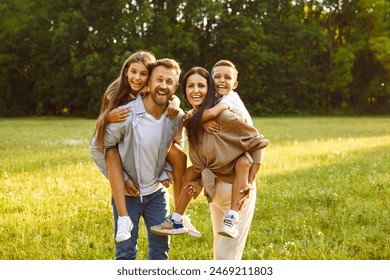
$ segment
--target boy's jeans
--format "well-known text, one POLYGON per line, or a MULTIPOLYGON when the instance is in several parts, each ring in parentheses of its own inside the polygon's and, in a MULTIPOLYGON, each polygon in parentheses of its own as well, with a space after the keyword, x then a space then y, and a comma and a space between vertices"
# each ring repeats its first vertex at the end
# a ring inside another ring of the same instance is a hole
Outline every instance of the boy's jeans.
MULTIPOLYGON (((148 237, 148 260, 164 260, 168 259, 169 247, 169 236, 159 236, 150 232, 150 227, 162 223, 169 213, 169 198, 167 189, 164 187, 149 195, 140 197, 134 197, 126 196, 126 205, 130 218, 134 225, 134 227, 131 232, 131 238, 125 241, 118 243, 115 242, 116 248, 116 260, 135 260, 137 253, 137 247, 139 224, 140 217, 143 217, 147 229, 148 237)), ((117 230, 117 225, 118 215, 114 201, 112 198, 112 202, 114 217, 114 237, 117 230)))

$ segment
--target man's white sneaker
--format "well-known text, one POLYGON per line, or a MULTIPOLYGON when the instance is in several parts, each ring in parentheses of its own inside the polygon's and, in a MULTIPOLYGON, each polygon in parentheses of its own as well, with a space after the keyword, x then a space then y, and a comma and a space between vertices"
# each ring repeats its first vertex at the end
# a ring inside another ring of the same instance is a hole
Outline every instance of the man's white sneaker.
POLYGON ((200 238, 202 236, 201 232, 198 231, 192 224, 190 220, 189 216, 185 215, 183 216, 184 224, 184 225, 188 230, 187 234, 193 237, 200 238))
POLYGON ((117 243, 122 242, 129 239, 131 236, 131 231, 133 228, 133 224, 129 216, 119 216, 118 219, 117 223, 118 223, 117 231, 115 239, 117 243))
POLYGON ((231 238, 237 238, 239 234, 238 227, 238 220, 233 217, 226 216, 223 221, 221 228, 218 233, 218 234, 231 238))

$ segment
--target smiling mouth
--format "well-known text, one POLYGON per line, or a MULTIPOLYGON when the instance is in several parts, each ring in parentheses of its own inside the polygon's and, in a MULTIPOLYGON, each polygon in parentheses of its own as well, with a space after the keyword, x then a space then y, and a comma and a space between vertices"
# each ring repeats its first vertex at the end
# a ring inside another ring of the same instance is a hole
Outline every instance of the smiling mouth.
POLYGON ((200 101, 201 100, 201 96, 191 96, 191 98, 195 101, 200 101))
POLYGON ((156 93, 161 96, 165 96, 169 93, 167 91, 163 90, 157 90, 156 93))

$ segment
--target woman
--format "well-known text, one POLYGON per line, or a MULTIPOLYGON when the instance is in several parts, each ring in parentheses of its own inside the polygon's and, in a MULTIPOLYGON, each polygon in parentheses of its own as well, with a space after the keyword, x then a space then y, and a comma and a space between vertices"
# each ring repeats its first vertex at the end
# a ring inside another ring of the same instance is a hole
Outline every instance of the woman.
MULTIPOLYGON (((213 80, 210 74, 206 69, 199 67, 194 67, 183 76, 182 87, 185 99, 193 107, 194 115, 185 123, 189 141, 189 155, 193 166, 188 168, 183 182, 191 181, 201 174, 205 194, 209 201, 213 230, 213 259, 241 259, 255 209, 256 193, 255 176, 250 176, 250 187, 246 189, 247 193, 246 202, 241 209, 238 227, 240 234, 238 238, 234 239, 219 235, 218 232, 221 227, 224 216, 224 212, 230 209, 231 202, 232 186, 235 175, 235 165, 239 157, 245 154, 253 161, 250 174, 256 174, 261 163, 263 155, 262 142, 264 138, 257 130, 244 122, 241 116, 229 110, 224 111, 216 117, 216 122, 223 127, 218 133, 206 133, 200 124, 204 111, 214 106, 215 98, 213 80)), ((153 233, 164 234, 170 231, 168 228, 180 226, 172 219, 173 215, 165 220, 163 224, 151 228, 153 233)), ((187 192, 180 196, 178 213, 182 215, 191 199, 186 198, 187 192)), ((200 191, 200 187, 196 188, 192 185, 187 185, 188 194, 195 198, 200 191)))

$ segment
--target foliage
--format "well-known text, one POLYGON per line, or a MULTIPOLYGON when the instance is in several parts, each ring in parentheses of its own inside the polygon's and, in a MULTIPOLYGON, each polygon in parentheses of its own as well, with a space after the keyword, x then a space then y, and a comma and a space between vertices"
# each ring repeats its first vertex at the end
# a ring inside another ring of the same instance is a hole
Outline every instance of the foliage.
MULTIPOLYGON (((244 259, 259 260, 268 259, 351 260, 356 259, 373 260, 388 260, 390 256, 389 236, 390 226, 389 214, 390 196, 390 121, 384 117, 331 118, 319 117, 297 118, 254 118, 255 126, 271 140, 263 165, 257 177, 257 201, 255 213, 244 254, 244 259)), ((39 118, 1 119, 2 135, 0 142, 0 194, 0 260, 22 259, 27 260, 79 260, 102 259, 109 260, 114 258, 114 240, 110 190, 108 181, 93 163, 87 149, 94 127, 94 121, 85 119, 42 117, 39 118)), ((170 259, 212 259, 212 237, 210 215, 206 199, 201 195, 197 200, 193 201, 188 210, 193 223, 202 233, 203 237, 198 239, 187 236, 176 236, 171 239, 170 259)), ((146 227, 142 226, 138 246, 140 259, 146 259, 147 253, 146 227)))
POLYGON ((0 116, 35 115, 58 115, 67 114, 97 117, 103 92, 108 85, 117 75, 125 58, 132 52, 141 49, 151 50, 157 57, 172 57, 179 61, 185 73, 192 66, 199 65, 210 69, 218 59, 229 59, 235 63, 239 71, 239 92, 253 115, 349 113, 382 114, 390 111, 390 72, 389 65, 390 5, 388 0, 360 0, 352 1, 330 0, 317 1, 297 0, 225 0, 221 1, 209 0, 143 0, 131 1, 83 0, 49 1, 3 0, 0 7, 0 116))

